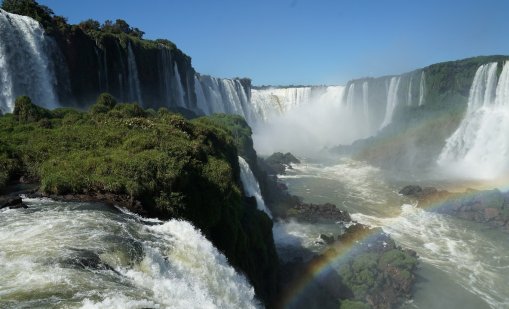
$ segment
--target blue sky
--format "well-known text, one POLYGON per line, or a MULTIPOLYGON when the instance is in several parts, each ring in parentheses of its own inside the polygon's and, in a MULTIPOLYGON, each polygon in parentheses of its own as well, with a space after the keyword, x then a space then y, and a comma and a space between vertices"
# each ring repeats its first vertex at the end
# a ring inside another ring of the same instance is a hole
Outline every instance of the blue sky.
POLYGON ((56 14, 66 16, 73 24, 91 17, 102 22, 107 19, 125 19, 130 25, 144 30, 147 38, 168 38, 192 58, 195 69, 202 73, 222 77, 251 77, 255 85, 320 84, 343 84, 349 79, 367 76, 376 76, 400 73, 441 61, 454 60, 478 55, 509 54, 509 1, 497 0, 462 1, 458 0, 424 1, 414 0, 352 0, 348 1, 330 0, 153 0, 90 0, 84 1, 38 0, 54 10, 56 14))

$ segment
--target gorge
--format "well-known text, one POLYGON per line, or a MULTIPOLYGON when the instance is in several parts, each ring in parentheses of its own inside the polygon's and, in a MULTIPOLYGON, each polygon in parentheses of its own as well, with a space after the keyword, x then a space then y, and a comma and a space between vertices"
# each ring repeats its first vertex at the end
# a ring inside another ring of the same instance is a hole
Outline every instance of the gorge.
POLYGON ((506 192, 509 152, 506 134, 509 128, 509 55, 482 56, 434 64, 398 75, 352 79, 344 85, 254 86, 249 78, 219 78, 196 72, 190 57, 169 40, 145 40, 135 27, 122 32, 88 24, 70 25, 49 13, 50 23, 0 9, 0 193, 0 278, 0 307, 127 308, 310 308, 503 308, 509 306, 508 269, 509 199, 506 192), (416 183, 423 188, 415 194, 397 194, 403 186, 416 183), (429 192, 431 202, 424 203, 419 192, 429 192), (456 201, 442 195, 442 190, 450 190, 456 201), (452 211, 438 211, 447 205, 452 211))

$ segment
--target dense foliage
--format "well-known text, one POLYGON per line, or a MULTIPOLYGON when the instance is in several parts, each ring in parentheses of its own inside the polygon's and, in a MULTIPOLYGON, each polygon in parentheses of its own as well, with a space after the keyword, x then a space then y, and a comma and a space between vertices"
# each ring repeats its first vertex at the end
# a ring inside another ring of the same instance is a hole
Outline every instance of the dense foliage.
POLYGON ((244 198, 240 181, 237 149, 233 137, 228 129, 204 118, 194 121, 187 121, 183 117, 163 109, 158 112, 144 110, 135 104, 118 104, 109 94, 102 94, 89 113, 66 108, 49 111, 34 105, 28 97, 21 97, 16 102, 15 113, 0 116, 0 189, 21 177, 39 183, 41 192, 58 195, 75 194, 115 194, 128 200, 141 202, 146 213, 165 219, 172 218, 183 218, 192 222, 227 256, 232 264, 245 272, 263 299, 268 299, 275 287, 277 260, 271 231, 272 223, 266 214, 256 209, 256 202, 250 198, 244 198))
POLYGON ((54 33, 54 32, 68 27, 66 18, 60 16, 56 16, 52 10, 48 7, 43 5, 38 4, 35 0, 3 0, 2 3, 1 8, 6 11, 16 14, 21 15, 28 16, 36 20, 45 28, 48 33, 54 33))

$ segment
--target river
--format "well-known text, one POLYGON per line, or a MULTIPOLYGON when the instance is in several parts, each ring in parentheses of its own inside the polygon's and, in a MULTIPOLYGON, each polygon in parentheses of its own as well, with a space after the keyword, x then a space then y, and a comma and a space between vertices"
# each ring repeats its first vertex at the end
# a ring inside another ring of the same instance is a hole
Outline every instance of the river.
MULTIPOLYGON (((348 210, 356 221, 374 227, 380 227, 387 233, 401 246, 416 251, 421 260, 417 272, 417 281, 412 299, 403 305, 403 308, 461 308, 465 309, 496 308, 509 308, 509 286, 506 281, 509 276, 509 238, 507 233, 491 228, 479 223, 462 220, 417 207, 416 202, 397 194, 402 185, 400 181, 376 168, 367 164, 347 159, 339 159, 325 164, 321 163, 305 162, 293 166, 282 179, 287 184, 290 193, 303 197, 304 201, 314 203, 333 203, 348 210)), ((312 249, 316 236, 323 231, 323 227, 314 228, 309 225, 305 227, 287 226, 289 233, 302 239, 305 245, 312 249)), ((330 230, 340 229, 331 225, 330 230)))

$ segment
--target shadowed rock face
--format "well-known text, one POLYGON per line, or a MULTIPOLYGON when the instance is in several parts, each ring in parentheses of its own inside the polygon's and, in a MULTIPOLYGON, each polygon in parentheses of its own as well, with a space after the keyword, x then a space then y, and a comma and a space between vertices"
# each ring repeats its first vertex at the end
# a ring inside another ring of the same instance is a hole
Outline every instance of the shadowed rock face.
POLYGON ((22 208, 27 208, 27 206, 23 203, 21 198, 18 196, 0 196, 0 209, 7 208, 7 207, 11 209, 22 208))
POLYGON ((145 108, 172 107, 179 107, 193 110, 196 106, 196 97, 194 91, 194 81, 195 71, 191 64, 191 58, 177 49, 153 42, 136 40, 126 36, 103 35, 96 40, 76 27, 67 32, 55 34, 55 38, 63 55, 62 60, 68 69, 70 90, 66 96, 60 89, 59 98, 67 105, 71 102, 75 102, 75 106, 85 108, 89 106, 101 92, 109 92, 119 100, 125 102, 137 102, 145 108), (138 85, 137 94, 132 89, 133 80, 137 80, 138 85))
POLYGON ((453 193, 431 187, 425 188, 413 185, 408 185, 398 192, 406 196, 417 199, 420 207, 428 207, 433 205, 433 211, 454 216, 463 219, 483 223, 509 231, 509 195, 507 192, 503 193, 497 189, 485 191, 479 191, 470 189, 462 193, 453 193))

